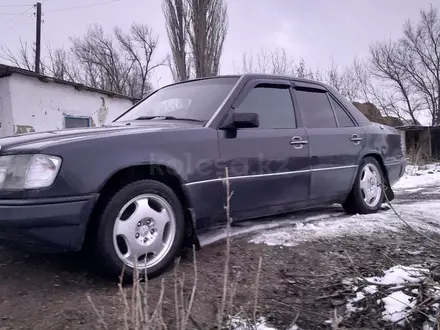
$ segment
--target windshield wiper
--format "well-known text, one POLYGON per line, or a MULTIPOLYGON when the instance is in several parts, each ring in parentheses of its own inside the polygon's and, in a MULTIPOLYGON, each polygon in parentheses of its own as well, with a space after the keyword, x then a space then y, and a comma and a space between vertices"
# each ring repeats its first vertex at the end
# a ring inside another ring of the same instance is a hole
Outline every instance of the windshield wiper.
POLYGON ((138 120, 148 120, 152 119, 171 120, 176 120, 189 121, 203 122, 205 121, 196 119, 188 118, 180 118, 172 116, 142 116, 135 119, 138 120))

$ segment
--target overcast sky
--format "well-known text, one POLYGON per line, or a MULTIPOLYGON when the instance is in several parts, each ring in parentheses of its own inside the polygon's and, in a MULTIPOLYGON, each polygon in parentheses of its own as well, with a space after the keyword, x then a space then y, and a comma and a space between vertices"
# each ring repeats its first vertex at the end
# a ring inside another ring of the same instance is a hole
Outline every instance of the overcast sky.
MULTIPOLYGON (((368 46, 372 41, 398 37, 402 29, 402 25, 406 19, 418 20, 421 7, 427 9, 431 3, 438 4, 437 0, 246 0, 228 0, 229 28, 225 43, 221 65, 221 74, 234 73, 234 65, 239 66, 243 52, 256 53, 263 47, 269 50, 283 47, 295 58, 303 57, 308 65, 314 69, 328 67, 332 57, 337 64, 343 66, 350 63, 355 56, 363 57, 368 54, 368 46)), ((159 37, 159 48, 156 54, 157 59, 166 55, 169 51, 168 43, 161 6, 162 0, 121 0, 108 3, 112 0, 43 0, 43 12, 42 45, 50 44, 52 48, 69 45, 69 36, 84 34, 90 24, 98 23, 110 32, 115 25, 127 30, 133 22, 148 24, 159 37), (87 5, 91 7, 72 8, 87 5)), ((29 0, 0 0, 0 44, 13 49, 18 48, 20 38, 30 43, 35 40, 35 19, 31 7, 25 7, 34 3, 29 0)), ((158 70, 152 82, 156 88, 172 81, 168 69, 158 70)))

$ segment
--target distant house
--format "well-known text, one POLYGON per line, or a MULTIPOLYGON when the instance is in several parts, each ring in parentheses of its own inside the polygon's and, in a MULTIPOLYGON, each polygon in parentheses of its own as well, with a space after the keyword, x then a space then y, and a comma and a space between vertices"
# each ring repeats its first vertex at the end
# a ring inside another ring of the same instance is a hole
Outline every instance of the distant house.
POLYGON ((45 131, 66 128, 99 126, 110 122, 134 104, 137 99, 89 87, 83 85, 49 77, 27 70, 0 64, 0 136, 8 136, 21 133, 45 131))
POLYGON ((405 125, 405 126, 395 127, 403 132, 404 132, 407 153, 411 160, 420 164, 421 162, 440 161, 440 126, 405 125))

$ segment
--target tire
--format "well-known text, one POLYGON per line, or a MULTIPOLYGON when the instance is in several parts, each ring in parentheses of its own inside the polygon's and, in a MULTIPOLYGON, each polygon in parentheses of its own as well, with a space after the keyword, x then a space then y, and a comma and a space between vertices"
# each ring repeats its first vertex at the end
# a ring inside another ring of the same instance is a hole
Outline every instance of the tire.
POLYGON ((131 283, 136 266, 143 277, 146 268, 148 280, 160 275, 171 265, 180 250, 184 241, 185 225, 184 214, 182 205, 178 198, 171 188, 160 182, 153 180, 141 180, 129 184, 118 191, 109 201, 100 214, 93 241, 95 262, 102 274, 118 280, 124 270, 123 281, 131 283), (146 253, 149 259, 145 260, 146 253), (164 244, 160 245, 161 240, 164 244))
POLYGON ((352 189, 344 203, 342 205, 346 212, 350 214, 368 214, 377 212, 381 206, 384 199, 384 194, 383 185, 385 181, 381 165, 378 162, 374 157, 364 157, 361 161, 352 189), (372 174, 372 181, 362 181, 369 172, 372 174))

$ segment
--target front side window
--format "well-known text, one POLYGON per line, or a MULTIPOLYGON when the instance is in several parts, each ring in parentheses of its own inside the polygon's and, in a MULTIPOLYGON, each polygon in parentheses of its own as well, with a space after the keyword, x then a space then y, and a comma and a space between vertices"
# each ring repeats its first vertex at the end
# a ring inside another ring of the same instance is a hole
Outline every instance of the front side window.
POLYGON ((268 128, 272 129, 281 128, 296 128, 294 110, 291 95, 288 88, 281 88, 257 86, 251 90, 243 101, 235 110, 235 112, 250 113, 257 113, 259 116, 259 128, 262 129, 268 128))
POLYGON ((302 112, 302 116, 304 120, 304 125, 308 128, 332 128, 337 126, 334 114, 331 105, 325 92, 304 90, 295 90, 295 97, 300 107, 302 112))
POLYGON ((152 117, 174 117, 179 119, 198 120, 196 121, 206 122, 210 119, 237 82, 238 77, 219 77, 213 78, 186 82, 179 84, 166 87, 152 94, 145 99, 115 121, 124 121, 148 119, 152 117))

